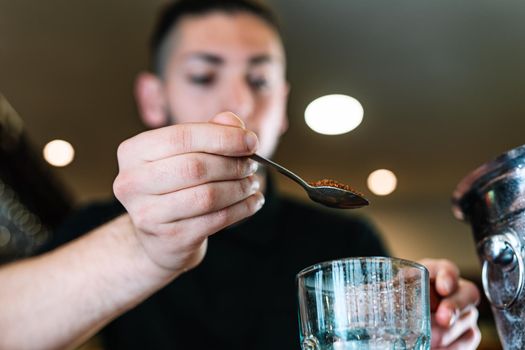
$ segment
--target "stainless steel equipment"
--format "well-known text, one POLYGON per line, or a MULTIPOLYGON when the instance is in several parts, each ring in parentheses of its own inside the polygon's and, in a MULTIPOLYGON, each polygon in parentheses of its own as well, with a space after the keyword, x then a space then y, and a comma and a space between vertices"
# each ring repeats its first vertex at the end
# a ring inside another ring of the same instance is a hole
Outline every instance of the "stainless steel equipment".
POLYGON ((478 168, 460 182, 453 194, 453 214, 459 219, 468 221, 471 225, 482 267, 482 280, 485 294, 491 303, 499 334, 504 349, 525 349, 525 297, 524 290, 525 269, 524 265, 525 249, 525 144, 503 154, 478 168))

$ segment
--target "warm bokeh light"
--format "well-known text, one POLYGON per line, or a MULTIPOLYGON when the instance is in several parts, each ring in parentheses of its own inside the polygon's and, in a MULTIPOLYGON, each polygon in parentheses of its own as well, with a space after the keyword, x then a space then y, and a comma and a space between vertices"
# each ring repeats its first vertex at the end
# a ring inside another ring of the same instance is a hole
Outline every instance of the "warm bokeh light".
POLYGON ((352 97, 346 95, 336 94, 319 97, 311 102, 307 107, 305 111, 305 120, 308 126, 313 130, 321 134, 330 135, 336 135, 346 133, 356 128, 361 122, 363 118, 363 108, 359 101, 352 97))
POLYGON ((46 144, 43 150, 43 154, 46 161, 50 164, 57 167, 63 167, 69 164, 73 161, 75 152, 73 146, 69 142, 62 140, 53 140, 46 144))
POLYGON ((374 171, 369 175, 367 180, 367 184, 371 192, 375 193, 374 194, 382 196, 390 194, 396 189, 397 185, 397 179, 395 175, 392 171, 385 169, 379 169, 374 171))

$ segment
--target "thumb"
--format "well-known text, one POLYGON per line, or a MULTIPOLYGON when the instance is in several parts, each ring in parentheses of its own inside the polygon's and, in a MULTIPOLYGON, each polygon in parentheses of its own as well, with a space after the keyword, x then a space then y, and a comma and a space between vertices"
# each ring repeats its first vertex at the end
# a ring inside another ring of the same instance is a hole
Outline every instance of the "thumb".
POLYGON ((243 129, 245 128, 245 124, 244 123, 238 116, 231 112, 223 112, 218 114, 209 121, 212 123, 230 126, 239 127, 243 129))

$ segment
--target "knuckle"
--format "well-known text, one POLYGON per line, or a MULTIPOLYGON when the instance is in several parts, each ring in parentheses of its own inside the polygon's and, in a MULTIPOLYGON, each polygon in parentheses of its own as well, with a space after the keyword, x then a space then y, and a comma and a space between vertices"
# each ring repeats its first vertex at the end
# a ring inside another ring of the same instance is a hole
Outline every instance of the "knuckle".
POLYGON ((186 161, 181 174, 184 178, 195 180, 200 180, 206 177, 207 173, 207 168, 205 163, 201 160, 196 157, 191 157, 186 161))
POLYGON ((113 191, 117 199, 121 200, 127 197, 128 194, 133 191, 134 185, 132 180, 129 175, 125 172, 122 172, 118 174, 113 183, 113 191))
POLYGON ((248 147, 246 144, 244 134, 244 130, 237 128, 228 128, 227 132, 222 135, 223 147, 230 146, 226 148, 231 148, 236 151, 240 152, 249 151, 248 147))
POLYGON ((131 139, 127 139, 119 144, 117 150, 117 159, 120 160, 128 153, 128 149, 130 148, 131 139))
POLYGON ((459 312, 460 309, 457 300, 448 298, 447 298, 441 301, 439 305, 439 308, 444 308, 446 309, 453 310, 453 312, 459 312))
POLYGON ((236 167, 235 165, 236 173, 235 175, 239 178, 244 177, 247 171, 247 162, 246 160, 241 158, 236 158, 235 161, 236 167))
POLYGON ((250 178, 246 178, 241 180, 237 182, 237 193, 239 198, 244 198, 249 194, 251 193, 252 184, 252 180, 250 178))
POLYGON ((257 201, 252 197, 245 199, 246 207, 246 212, 250 214, 253 213, 255 213, 257 210, 257 201))
POLYGON ((219 146, 221 151, 229 148, 228 146, 230 141, 228 136, 228 132, 226 131, 221 132, 217 133, 217 143, 219 146))
POLYGON ((174 149, 179 150, 183 152, 191 152, 193 143, 192 140, 192 133, 191 128, 183 125, 178 125, 174 127, 174 131, 169 139, 170 144, 172 145, 174 149))
POLYGON ((214 208, 217 198, 217 192, 212 186, 206 185, 201 187, 201 189, 194 192, 195 200, 198 206, 206 211, 210 211, 214 208))
POLYGON ((459 271, 456 265, 451 260, 447 259, 441 259, 440 262, 441 265, 445 268, 457 275, 459 275, 459 271))
POLYGON ((223 227, 227 226, 231 224, 231 219, 232 215, 231 214, 231 210, 228 208, 224 208, 222 209, 217 211, 214 216, 213 218, 214 224, 218 227, 223 227))
POLYGON ((260 208, 259 204, 261 200, 259 196, 257 195, 251 195, 242 202, 244 206, 242 214, 243 214, 243 217, 246 216, 253 214, 260 208))
POLYGON ((124 193, 124 189, 122 183, 122 177, 119 173, 113 182, 112 187, 113 192, 117 198, 117 199, 121 199, 123 197, 124 193))
MULTIPOLYGON (((150 163, 138 173, 140 174, 142 179, 149 181, 147 182, 152 182, 156 184, 161 184, 169 182, 172 175, 170 172, 170 168, 165 166, 154 165, 153 163, 150 163)), ((136 180, 139 181, 141 180, 136 180)))
POLYGON ((244 153, 249 153, 251 152, 251 148, 249 144, 247 142, 246 136, 246 132, 240 129, 238 129, 236 135, 237 133, 236 139, 237 137, 237 145, 238 149, 244 153))

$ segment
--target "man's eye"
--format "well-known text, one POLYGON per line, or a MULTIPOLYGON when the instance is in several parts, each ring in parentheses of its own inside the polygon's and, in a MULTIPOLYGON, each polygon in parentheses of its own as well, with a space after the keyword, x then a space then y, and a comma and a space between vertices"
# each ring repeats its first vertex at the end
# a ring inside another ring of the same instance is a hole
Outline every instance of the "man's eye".
POLYGON ((268 87, 268 83, 267 79, 258 77, 248 77, 248 82, 251 87, 257 90, 261 90, 266 88, 268 87))
POLYGON ((191 83, 199 85, 210 85, 214 82, 215 78, 215 76, 213 75, 196 75, 192 76, 189 76, 189 79, 191 83))

